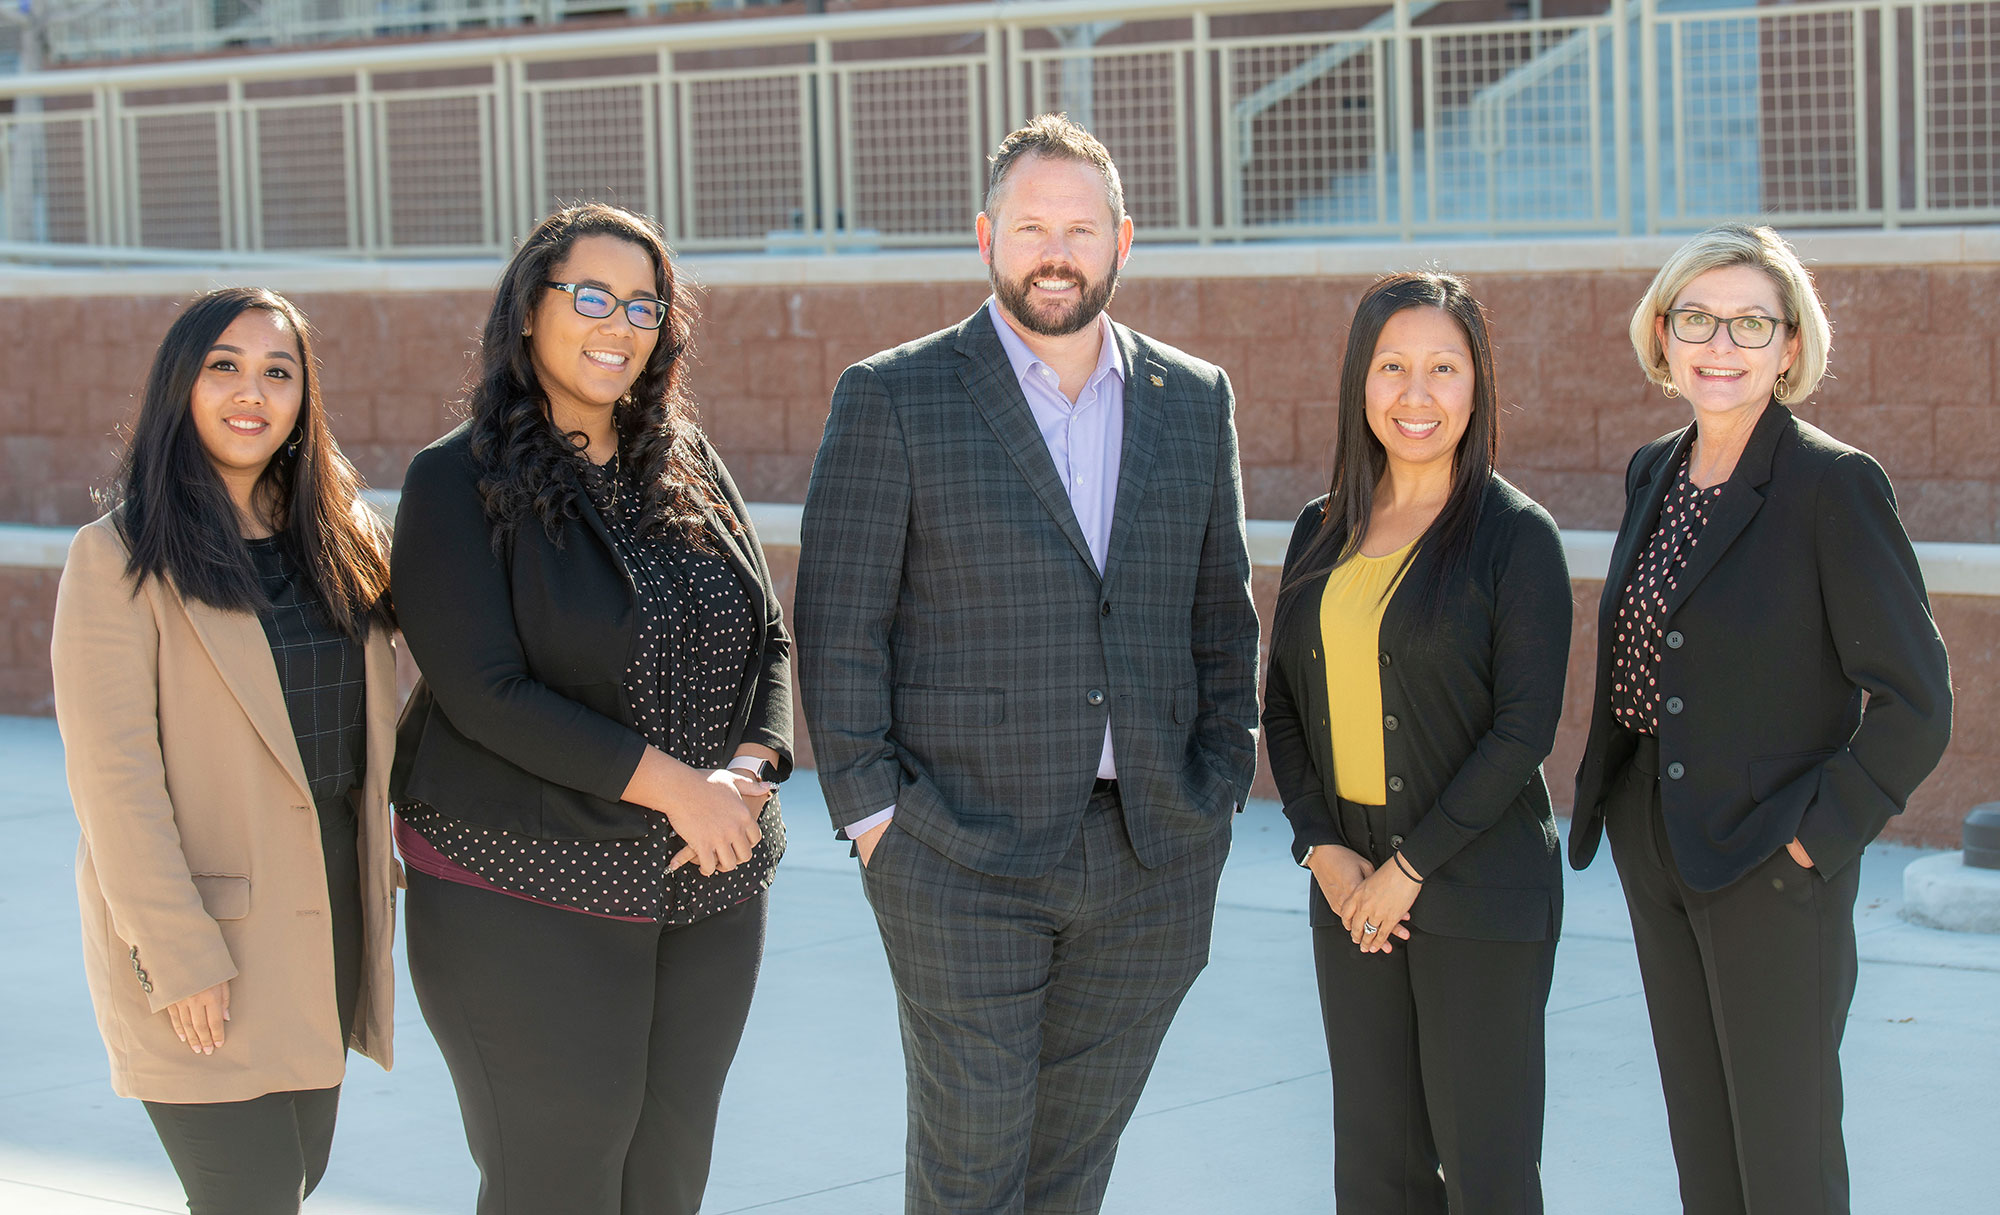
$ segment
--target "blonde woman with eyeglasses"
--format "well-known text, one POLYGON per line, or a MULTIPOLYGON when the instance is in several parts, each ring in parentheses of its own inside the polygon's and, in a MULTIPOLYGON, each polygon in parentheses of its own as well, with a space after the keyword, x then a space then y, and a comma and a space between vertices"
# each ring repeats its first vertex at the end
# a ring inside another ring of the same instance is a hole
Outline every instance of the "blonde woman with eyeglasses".
POLYGON ((1949 739, 1952 701, 1947 660, 1888 478, 1874 459, 1794 417, 1787 405, 1809 399, 1827 368, 1832 332, 1810 277, 1790 245, 1771 228, 1729 224, 1696 235, 1659 272, 1634 314, 1629 333, 1646 376, 1691 409, 1690 425, 1641 447, 1627 469, 1627 501, 1600 607, 1596 697, 1575 796, 1569 859, 1582 869, 1607 833, 1634 927, 1685 1210, 1706 1215, 1848 1212, 1839 1047, 1858 972, 1853 915, 1861 854, 1937 763, 1949 739))

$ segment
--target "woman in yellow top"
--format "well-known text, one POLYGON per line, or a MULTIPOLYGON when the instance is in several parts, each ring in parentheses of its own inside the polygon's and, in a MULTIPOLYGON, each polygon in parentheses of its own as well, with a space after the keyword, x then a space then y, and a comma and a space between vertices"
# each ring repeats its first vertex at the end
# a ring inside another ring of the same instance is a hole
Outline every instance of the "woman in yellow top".
POLYGON ((1549 514, 1494 473, 1498 415, 1484 311, 1457 277, 1427 273, 1394 275, 1376 283, 1358 305, 1343 366, 1336 462, 1329 495, 1306 506, 1291 537, 1274 626, 1264 725, 1274 775, 1295 833, 1294 856, 1311 871, 1310 916, 1334 1093, 1336 1203, 1341 1211, 1479 1214, 1542 1211, 1539 1173, 1544 1083, 1543 1019, 1562 907, 1557 838, 1540 764, 1552 745, 1560 711, 1571 622, 1570 587, 1559 534, 1549 514))

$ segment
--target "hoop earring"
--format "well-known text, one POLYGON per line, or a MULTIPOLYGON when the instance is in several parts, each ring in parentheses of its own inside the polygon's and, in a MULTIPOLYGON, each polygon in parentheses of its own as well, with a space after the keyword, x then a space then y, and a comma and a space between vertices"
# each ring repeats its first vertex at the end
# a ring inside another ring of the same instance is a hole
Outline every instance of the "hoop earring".
POLYGON ((1774 385, 1773 394, 1775 400, 1782 402, 1786 400, 1790 392, 1790 386, 1787 373, 1781 373, 1777 378, 1774 385))
POLYGON ((1678 398, 1680 394, 1676 386, 1671 381, 1661 385, 1661 390, 1668 399, 1678 398))
POLYGON ((285 444, 285 451, 288 458, 296 458, 303 437, 302 427, 296 423, 294 429, 285 444))

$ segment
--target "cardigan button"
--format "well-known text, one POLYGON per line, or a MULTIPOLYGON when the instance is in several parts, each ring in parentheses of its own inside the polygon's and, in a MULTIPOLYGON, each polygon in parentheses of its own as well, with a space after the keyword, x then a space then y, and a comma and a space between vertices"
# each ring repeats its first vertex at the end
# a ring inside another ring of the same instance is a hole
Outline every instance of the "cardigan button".
POLYGON ((1404 837, 1401 835, 1392 835, 1390 841, 1393 849, 1400 849, 1404 843, 1404 837))
POLYGON ((1683 702, 1679 697, 1669 697, 1665 703, 1666 711, 1670 714, 1677 715, 1681 713, 1684 707, 1683 702))
POLYGON ((1683 764, 1679 762, 1671 762, 1666 769, 1666 773, 1670 779, 1678 780, 1683 778, 1685 774, 1685 768, 1683 764))
POLYGON ((1390 667, 1392 662, 1390 654, 1386 652, 1381 652, 1378 656, 1379 664, 1385 668, 1390 667))
POLYGON ((1384 720, 1384 729, 1391 732, 1396 731, 1399 727, 1399 721, 1397 717, 1393 715, 1385 715, 1384 720))
POLYGON ((1091 689, 1086 694, 1085 698, 1088 704, 1094 707, 1102 705, 1105 701, 1105 694, 1102 690, 1096 689, 1091 689))
POLYGON ((1681 648, 1684 642, 1684 637, 1678 630, 1668 632, 1665 636, 1665 642, 1670 649, 1677 649, 1681 648))
POLYGON ((1404 787, 1404 782, 1402 778, 1398 776, 1390 776, 1387 782, 1388 789, 1393 792, 1400 792, 1404 787))

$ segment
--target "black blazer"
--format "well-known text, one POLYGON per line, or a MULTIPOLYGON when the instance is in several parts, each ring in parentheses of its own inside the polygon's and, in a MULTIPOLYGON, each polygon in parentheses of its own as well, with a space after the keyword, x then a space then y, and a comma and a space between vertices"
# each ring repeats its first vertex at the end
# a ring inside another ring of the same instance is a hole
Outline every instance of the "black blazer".
MULTIPOLYGON (((406 473, 394 536, 391 585, 401 628, 422 676, 400 721, 391 799, 422 801, 463 822, 554 840, 630 838, 644 833, 654 812, 620 800, 647 744, 634 727, 622 680, 637 641, 637 591, 598 514, 580 493, 577 516, 559 527, 560 546, 551 542, 538 521, 525 522, 495 556, 464 424, 417 454, 406 473)), ((790 637, 745 505, 716 452, 706 449, 717 483, 744 530, 736 534, 710 513, 710 531, 749 595, 758 626, 728 734, 731 750, 746 740, 778 751, 781 780, 791 767, 790 637)))
MULTIPOLYGON (((1547 512, 1496 474, 1487 489, 1462 588, 1452 591, 1435 625, 1415 617, 1414 603, 1437 557, 1421 549, 1388 603, 1379 633, 1390 842, 1426 880, 1410 916, 1413 927, 1440 935, 1493 940, 1552 940, 1559 932, 1562 894, 1558 839, 1540 766, 1553 744, 1561 709, 1573 608, 1560 532, 1547 512)), ((1263 724, 1273 774, 1294 832, 1294 859, 1316 844, 1341 844, 1369 857, 1367 841, 1351 838, 1355 815, 1340 811, 1331 752, 1327 679, 1317 609, 1323 578, 1305 586, 1273 631, 1263 724)), ((1326 498, 1308 504, 1295 526, 1284 567, 1287 581, 1320 522, 1326 498)), ((1309 911, 1314 926, 1338 923, 1314 882, 1309 911)))
MULTIPOLYGON (((1898 517, 1891 483, 1874 459, 1808 425, 1774 401, 1759 420, 1693 551, 1680 585, 1668 599, 1664 653, 1656 677, 1665 699, 1659 725, 1662 807, 1674 857, 1685 880, 1697 890, 1721 890, 1798 837, 1821 874, 1829 877, 1856 859, 1937 763, 1949 739, 1952 698, 1946 653, 1931 615, 1918 563, 1898 517)), ((1643 446, 1628 466, 1626 505, 1600 607, 1596 693, 1589 735, 1579 771, 1569 847, 1571 863, 1580 869, 1592 859, 1602 830, 1601 807, 1635 742, 1611 714, 1609 694, 1617 602, 1658 522, 1662 501, 1695 434, 1692 426, 1643 446)))

